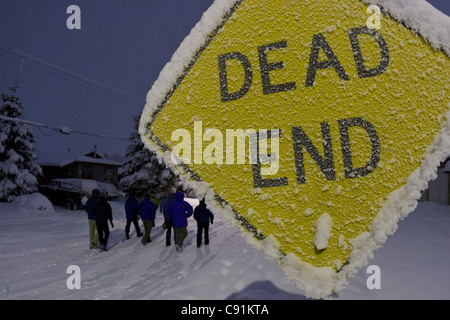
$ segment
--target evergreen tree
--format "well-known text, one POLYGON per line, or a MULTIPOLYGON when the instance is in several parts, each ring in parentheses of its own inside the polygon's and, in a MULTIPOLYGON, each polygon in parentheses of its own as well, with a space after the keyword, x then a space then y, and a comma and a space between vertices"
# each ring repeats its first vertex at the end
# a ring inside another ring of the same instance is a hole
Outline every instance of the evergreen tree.
POLYGON ((122 166, 122 170, 120 182, 120 188, 127 193, 133 193, 138 197, 142 197, 152 192, 156 195, 160 195, 166 191, 170 191, 176 188, 178 183, 178 177, 160 161, 155 153, 147 149, 143 143, 138 132, 139 118, 135 117, 135 129, 131 134, 130 138, 131 142, 126 151, 125 158, 122 166))
MULTIPOLYGON (((34 138, 32 133, 24 123, 0 119, 0 200, 10 202, 20 195, 33 193, 37 191, 37 177, 42 174, 41 167, 33 162, 37 159, 34 153, 34 138)), ((10 94, 1 94, 2 106, 0 110, 0 115, 12 118, 20 118, 23 111, 23 105, 16 93, 20 87, 16 78, 13 85, 10 89, 10 94)))

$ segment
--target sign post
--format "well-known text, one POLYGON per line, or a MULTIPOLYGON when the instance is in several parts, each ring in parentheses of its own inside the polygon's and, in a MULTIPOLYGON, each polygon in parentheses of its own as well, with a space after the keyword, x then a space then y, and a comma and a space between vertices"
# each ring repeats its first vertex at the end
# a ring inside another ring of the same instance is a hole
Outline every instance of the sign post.
POLYGON ((366 264, 373 251, 384 243, 387 237, 395 231, 398 221, 414 209, 417 200, 446 153, 450 153, 448 124, 445 120, 449 113, 449 58, 409 28, 383 12, 377 12, 377 28, 369 27, 368 5, 358 0, 329 1, 237 0, 215 2, 181 45, 149 93, 141 119, 140 133, 145 144, 188 181, 200 197, 205 195, 208 204, 229 221, 241 228, 250 241, 280 263, 286 273, 310 297, 324 297, 342 288, 348 277, 366 264))

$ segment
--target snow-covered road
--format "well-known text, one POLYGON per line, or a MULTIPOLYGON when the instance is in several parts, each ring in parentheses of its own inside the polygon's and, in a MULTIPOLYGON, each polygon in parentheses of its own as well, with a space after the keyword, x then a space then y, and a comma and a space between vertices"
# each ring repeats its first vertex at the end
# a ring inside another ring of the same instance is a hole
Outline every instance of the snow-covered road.
MULTIPOLYGON (((251 246, 234 230, 217 217, 210 230, 210 246, 196 247, 196 222, 189 218, 188 236, 182 253, 176 252, 174 246, 165 247, 165 232, 162 228, 163 216, 157 213, 156 225, 151 234, 152 242, 146 246, 142 245, 132 226, 131 239, 125 241, 125 215, 122 201, 112 201, 115 228, 111 232, 108 253, 89 249, 87 216, 83 210, 69 211, 56 206, 54 210, 43 211, 24 205, 0 203, 0 299, 144 299, 148 300, 193 299, 210 299, 214 300, 231 299, 306 299, 304 295, 283 273, 277 263, 267 260, 262 253, 251 246), (71 264, 80 267, 81 288, 70 290, 65 282, 72 275, 66 271, 71 264)), ((364 267, 334 299, 450 299, 450 207, 430 202, 419 204, 417 209, 399 224, 399 229, 376 254, 370 263, 379 266, 381 271, 381 289, 367 289, 366 282, 369 276, 364 267)))

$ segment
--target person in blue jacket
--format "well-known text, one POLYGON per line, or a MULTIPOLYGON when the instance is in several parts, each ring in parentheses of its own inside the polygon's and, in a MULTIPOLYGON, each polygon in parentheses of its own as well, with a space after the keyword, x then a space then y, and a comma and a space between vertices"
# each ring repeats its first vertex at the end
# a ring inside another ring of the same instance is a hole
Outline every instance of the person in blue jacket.
POLYGON ((209 245, 209 223, 213 224, 214 215, 206 206, 204 197, 194 211, 194 218, 197 222, 197 247, 200 248, 202 241, 202 234, 204 231, 205 241, 205 245, 209 245))
POLYGON ((140 237, 144 234, 142 234, 138 223, 137 216, 139 212, 139 204, 135 197, 135 196, 132 192, 127 199, 125 203, 125 209, 127 222, 126 223, 125 229, 126 239, 130 239, 129 233, 130 231, 130 227, 131 223, 133 223, 135 227, 137 234, 138 237, 140 237))
POLYGON ((172 225, 174 229, 175 237, 175 246, 177 251, 182 251, 182 248, 184 240, 187 236, 187 227, 188 223, 187 218, 193 215, 193 208, 188 202, 184 201, 184 194, 182 191, 178 191, 175 195, 175 200, 169 204, 167 211, 168 218, 172 221, 172 225))
POLYGON ((151 229, 155 226, 154 219, 155 221, 156 207, 155 205, 150 198, 150 196, 147 196, 139 205, 139 214, 142 220, 144 227, 145 230, 144 235, 141 241, 143 245, 145 245, 151 241, 150 237, 151 229))
POLYGON ((97 248, 99 243, 99 237, 96 225, 96 221, 94 213, 94 206, 96 202, 97 202, 100 195, 100 191, 97 189, 93 189, 92 192, 91 197, 87 200, 86 204, 85 209, 87 213, 89 226, 90 248, 90 249, 97 248))

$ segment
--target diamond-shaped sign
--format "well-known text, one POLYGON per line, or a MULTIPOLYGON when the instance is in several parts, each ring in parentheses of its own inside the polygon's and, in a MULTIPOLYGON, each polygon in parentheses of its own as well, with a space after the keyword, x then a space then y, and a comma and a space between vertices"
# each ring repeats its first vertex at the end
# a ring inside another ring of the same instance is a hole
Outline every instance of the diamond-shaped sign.
POLYGON ((449 58, 407 27, 381 12, 377 17, 379 24, 374 26, 366 4, 356 0, 336 1, 241 0, 237 1, 216 1, 181 45, 149 93, 142 117, 140 130, 143 141, 187 180, 200 196, 206 195, 208 205, 243 229, 251 242, 279 262, 285 271, 311 297, 323 297, 343 287, 348 276, 357 271, 396 228, 398 220, 413 210, 421 191, 432 177, 440 160, 449 147, 443 143, 450 131, 444 119, 449 111, 449 58))

